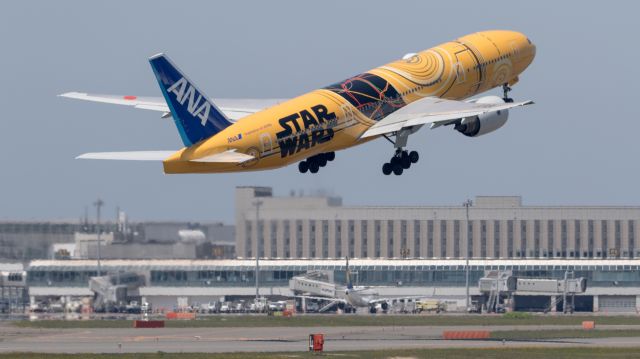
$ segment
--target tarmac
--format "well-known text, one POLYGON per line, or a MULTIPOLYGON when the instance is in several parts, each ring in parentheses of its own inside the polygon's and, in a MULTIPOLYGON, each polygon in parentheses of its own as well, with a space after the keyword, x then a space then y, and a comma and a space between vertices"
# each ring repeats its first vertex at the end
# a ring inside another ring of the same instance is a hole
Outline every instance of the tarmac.
MULTIPOLYGON (((308 350, 308 335, 312 333, 323 333, 325 337, 325 351, 427 348, 480 348, 503 347, 583 347, 587 346, 636 347, 640 344, 637 338, 632 337, 622 338, 574 339, 514 341, 490 340, 441 340, 442 332, 446 330, 527 330, 573 329, 577 326, 499 326, 495 327, 461 326, 440 327, 418 326, 396 327, 269 327, 237 328, 179 328, 137 329, 133 328, 67 329, 18 328, 4 323, 0 328, 0 352, 77 353, 126 353, 185 352, 275 352, 304 351, 308 350)), ((599 326, 599 329, 622 329, 637 328, 637 326, 599 326)))

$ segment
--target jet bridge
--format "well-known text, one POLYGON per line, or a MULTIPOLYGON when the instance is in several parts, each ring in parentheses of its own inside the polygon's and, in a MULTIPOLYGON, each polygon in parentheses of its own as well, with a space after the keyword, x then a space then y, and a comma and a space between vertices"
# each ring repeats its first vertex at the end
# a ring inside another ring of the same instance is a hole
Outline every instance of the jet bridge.
POLYGON ((487 271, 486 275, 479 280, 479 289, 485 299, 485 307, 488 312, 494 312, 503 311, 505 303, 511 303, 514 295, 519 293, 548 295, 555 299, 551 303, 548 309, 549 310, 560 302, 567 304, 563 306, 563 312, 573 311, 576 294, 580 294, 585 292, 587 288, 587 279, 581 277, 575 278, 573 271, 566 271, 564 279, 526 278, 518 278, 512 275, 512 271, 487 271))
POLYGON ((139 287, 145 285, 145 276, 134 272, 126 272, 122 273, 112 274, 106 276, 92 277, 89 281, 89 288, 94 294, 94 299, 93 304, 94 310, 103 310, 107 311, 112 308, 126 304, 131 297, 139 297, 139 287))
POLYGON ((479 289, 485 298, 485 307, 488 312, 496 312, 501 311, 502 308, 500 302, 501 296, 510 298, 513 292, 515 292, 517 287, 517 278, 512 275, 511 271, 492 271, 487 272, 485 276, 479 280, 479 289))
POLYGON ((311 271, 302 275, 296 276, 289 281, 289 285, 292 292, 297 295, 305 294, 311 296, 318 296, 331 298, 335 298, 337 295, 337 287, 333 282, 332 273, 325 271, 311 271))
POLYGON ((566 293, 571 294, 577 294, 584 293, 587 288, 587 282, 586 278, 547 279, 523 278, 517 278, 517 291, 522 292, 530 292, 554 294, 562 294, 566 293))
POLYGON ((587 288, 587 279, 582 277, 576 278, 574 271, 566 271, 563 279, 544 279, 518 278, 517 285, 517 292, 537 293, 550 294, 552 299, 549 306, 545 311, 550 311, 560 303, 562 303, 563 313, 573 313, 575 306, 575 295, 586 292, 587 288))
POLYGON ((337 298, 340 296, 339 289, 340 287, 333 282, 333 271, 310 271, 306 273, 292 278, 289 282, 290 289, 295 295, 300 297, 301 301, 301 307, 306 311, 308 299, 317 300, 321 305, 316 312, 325 312, 337 306, 343 308, 345 302, 337 298))

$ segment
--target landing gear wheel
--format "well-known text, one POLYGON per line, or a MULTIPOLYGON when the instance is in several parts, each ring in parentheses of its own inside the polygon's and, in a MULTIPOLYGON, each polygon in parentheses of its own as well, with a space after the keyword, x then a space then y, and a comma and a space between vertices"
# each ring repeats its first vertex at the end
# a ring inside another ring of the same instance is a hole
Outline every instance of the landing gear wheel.
POLYGON ((327 162, 327 159, 325 155, 323 154, 318 156, 317 161, 318 162, 320 167, 322 167, 326 166, 327 162))
POLYGON ((406 151, 404 151, 400 159, 400 162, 403 169, 409 169, 411 165, 411 161, 406 151))
POLYGON ((384 175, 390 175, 393 170, 393 166, 389 163, 384 163, 382 167, 382 171, 384 175))
POLYGON ((377 311, 375 307, 370 307, 369 311, 371 315, 372 314, 376 314, 377 311))
POLYGON ((327 161, 333 161, 335 158, 335 152, 327 152, 329 153, 325 153, 325 154, 327 161))
MULTIPOLYGON (((396 175, 402 175, 403 171, 409 169, 413 163, 417 163, 419 159, 419 155, 417 151, 412 151, 404 150, 403 147, 397 146, 397 142, 390 141, 395 145, 395 152, 388 163, 383 164, 383 173, 388 176, 388 172, 392 172, 396 175)), ((406 138, 404 142, 406 145, 406 138)))
POLYGON ((301 161, 298 166, 300 173, 306 173, 309 169, 309 165, 307 161, 301 161))
POLYGON ((411 151, 409 154, 409 156, 411 163, 417 163, 419 159, 419 155, 417 151, 411 151))
POLYGON ((320 167, 318 162, 316 161, 312 161, 309 165, 309 171, 312 173, 316 173, 318 172, 320 167))

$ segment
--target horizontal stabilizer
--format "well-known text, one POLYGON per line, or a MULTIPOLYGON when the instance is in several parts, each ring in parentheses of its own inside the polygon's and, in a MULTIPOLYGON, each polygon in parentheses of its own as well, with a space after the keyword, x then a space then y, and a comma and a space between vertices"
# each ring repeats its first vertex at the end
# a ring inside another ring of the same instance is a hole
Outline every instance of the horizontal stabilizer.
POLYGON ((125 96, 117 95, 91 94, 78 92, 69 92, 58 95, 61 97, 80 100, 127 106, 131 106, 136 108, 162 112, 170 112, 169 108, 165 102, 160 98, 147 97, 143 97, 128 95, 125 96))
POLYGON ((127 152, 103 152, 85 153, 75 158, 78 159, 87 159, 110 160, 122 160, 145 161, 162 161, 164 160, 176 152, 177 151, 129 151, 127 152))
MULTIPOLYGON (((111 104, 133 107, 139 109, 155 111, 163 113, 163 118, 172 117, 170 109, 163 97, 146 97, 131 95, 119 95, 95 94, 80 92, 68 92, 57 96, 61 97, 92 102, 111 104)), ((212 99, 210 100, 216 103, 221 111, 231 120, 236 120, 286 101, 286 99, 212 99)))

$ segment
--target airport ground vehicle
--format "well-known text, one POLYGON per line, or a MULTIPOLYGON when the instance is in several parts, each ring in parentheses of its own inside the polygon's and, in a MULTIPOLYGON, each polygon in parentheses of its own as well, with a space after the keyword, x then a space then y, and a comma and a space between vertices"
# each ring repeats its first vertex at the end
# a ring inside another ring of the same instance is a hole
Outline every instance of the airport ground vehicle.
POLYGON ((446 311, 446 304, 438 300, 434 299, 429 299, 427 300, 420 300, 416 301, 416 308, 415 306, 416 313, 429 312, 433 312, 438 313, 446 311))
POLYGON ((231 311, 231 306, 229 302, 225 302, 221 304, 219 311, 221 313, 230 313, 231 311))
POLYGON ((206 312, 210 314, 219 312, 218 311, 221 303, 213 301, 206 304, 205 307, 206 312))
POLYGON ((142 313, 141 305, 136 301, 130 301, 125 307, 125 309, 126 313, 133 314, 138 314, 142 313))
POLYGON ((41 302, 35 302, 31 304, 30 303, 29 310, 30 312, 35 313, 42 313, 46 311, 45 304, 41 302))
POLYGON ((480 303, 476 300, 472 300, 470 303, 468 309, 467 307, 467 312, 470 313, 478 313, 478 314, 482 312, 482 307, 480 303))
POLYGON ((148 314, 152 312, 152 307, 151 303, 147 302, 143 302, 141 306, 140 305, 140 309, 142 313, 146 313, 148 314))
POLYGON ((277 301, 275 302, 269 302, 268 305, 268 310, 271 311, 282 311, 284 310, 286 305, 286 301, 277 301))
POLYGON ((249 311, 255 313, 260 313, 265 311, 267 307, 267 302, 266 298, 262 297, 257 300, 255 300, 251 303, 249 307, 249 311))

